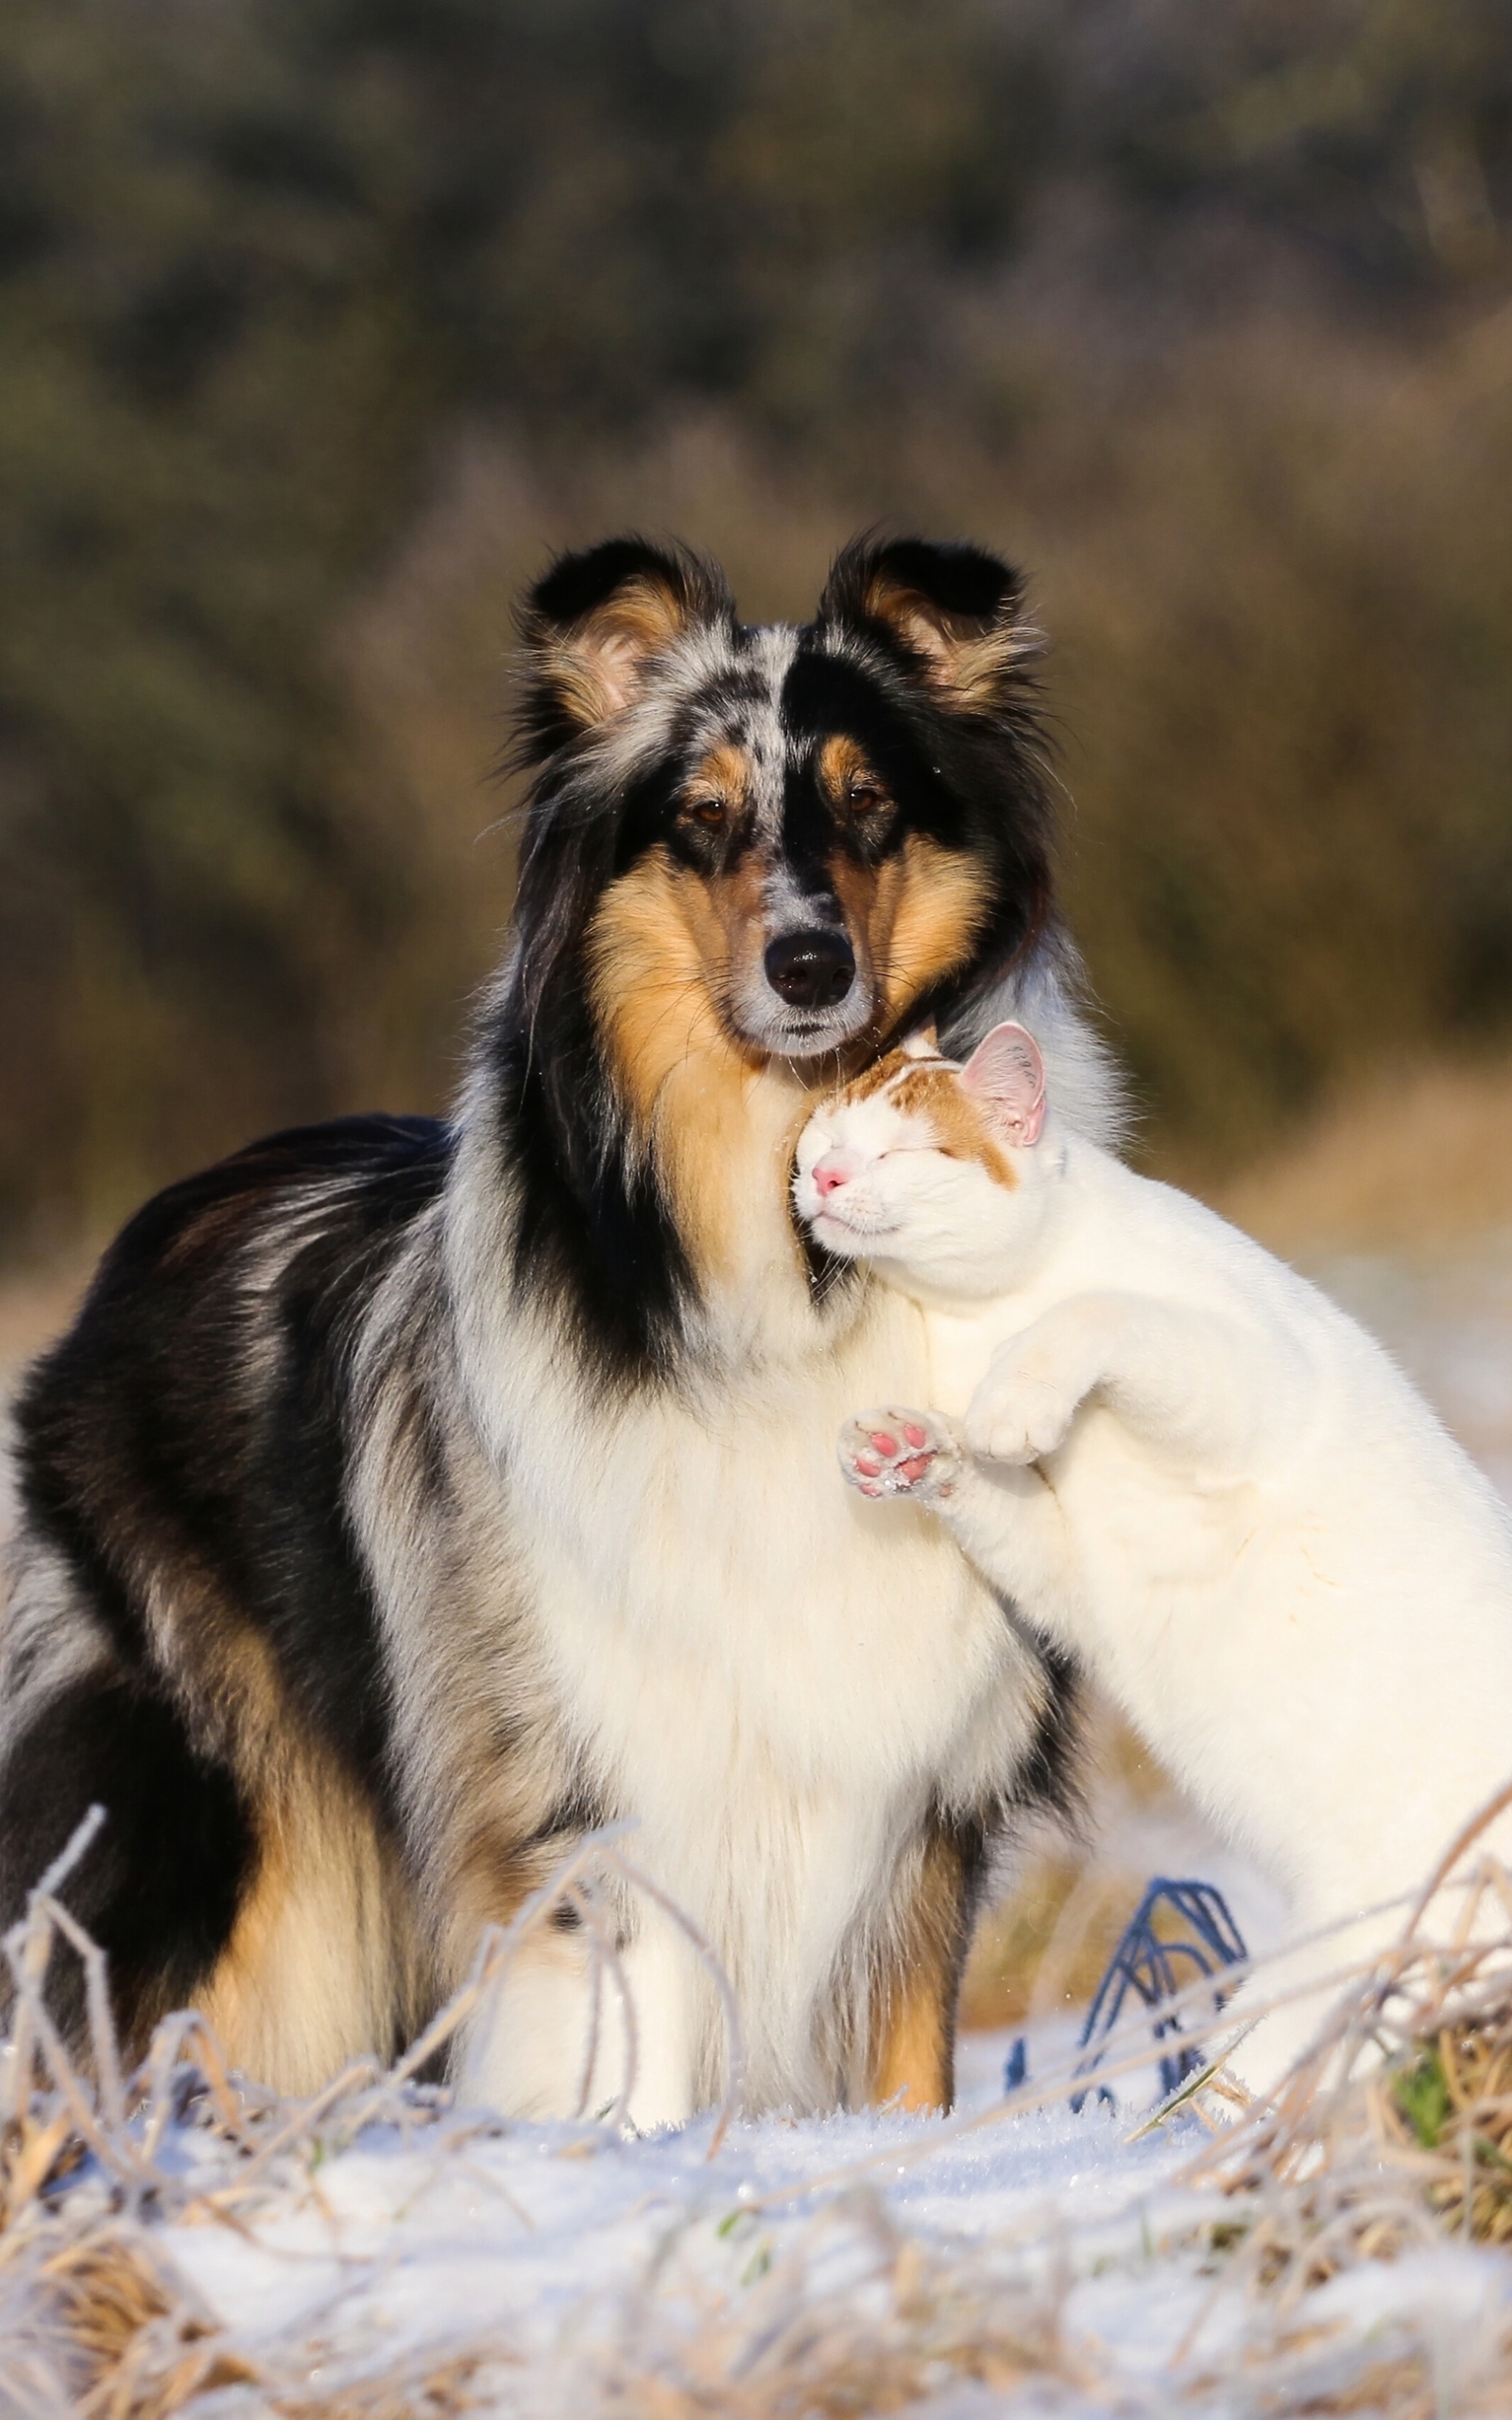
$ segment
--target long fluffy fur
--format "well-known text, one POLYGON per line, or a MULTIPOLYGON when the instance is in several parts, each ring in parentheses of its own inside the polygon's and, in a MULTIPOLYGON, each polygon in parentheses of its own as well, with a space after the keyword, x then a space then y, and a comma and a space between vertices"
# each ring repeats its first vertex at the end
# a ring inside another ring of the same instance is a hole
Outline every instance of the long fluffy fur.
MULTIPOLYGON (((988 1036, 965 1068, 899 1050, 820 1108, 799 1145, 796 1199, 833 1249, 874 1253, 876 1272, 931 1305, 933 1405, 855 1417, 842 1436, 841 1460, 855 1484, 923 1503, 1045 1636, 1085 1663, 1217 1831, 1262 1867, 1289 1904, 1294 1946, 1241 1991, 1233 2014, 1281 1997, 1236 2048, 1232 2066, 1255 2091, 1271 2091, 1319 2028, 1344 1963, 1376 1958, 1400 1938, 1409 1906, 1464 1825, 1504 1788, 1512 1762, 1512 1515, 1377 1343, 1314 1288, 1195 1201, 1134 1172, 1058 1121, 1028 1033, 1013 1023, 988 1036)), ((1508 1855, 1512 1820, 1503 1816, 1477 1845, 1508 1855)), ((1447 1938, 1460 1916, 1453 1900, 1430 1911, 1447 1938)))
MULTIPOLYGON (((704 1927, 743 1996, 752 2105, 813 2108, 896 2090, 917 2102, 949 2099, 953 2001, 976 1893, 1018 1808, 1069 1792, 1074 1685, 927 1519, 880 1520, 837 1485, 831 1441, 854 1401, 924 1386, 923 1325, 913 1307, 803 1246, 786 1204, 792 1144, 816 1094, 926 1017, 960 1028, 1027 994, 1090 1121, 1106 1117, 1109 1086, 1069 996, 1049 900, 1048 814, 1018 580, 976 549, 864 544, 841 556, 813 625, 747 631, 712 566, 627 539, 557 564, 526 600, 522 754, 536 769, 513 937, 453 1121, 359 1119, 271 1139, 155 1199, 108 1253, 74 1330, 30 1374, 18 1417, 24 1512, 0 1680, 0 1916, 7 1917, 91 1798, 111 1820, 70 1892, 108 1951, 121 2021, 135 2043, 168 2006, 200 1996, 238 2062, 297 2090, 360 2048, 390 2048, 588 1827, 634 1818, 637 1858, 704 1927)), ((565 1922, 539 1939, 464 2048, 469 2085, 511 2111, 549 2114, 611 2099, 625 2078, 615 2028, 586 2072, 591 1957, 585 1929, 565 1922)), ((705 1976, 654 1907, 611 1902, 640 2016, 639 2122, 681 2118, 719 2087, 721 2042, 705 1976)))

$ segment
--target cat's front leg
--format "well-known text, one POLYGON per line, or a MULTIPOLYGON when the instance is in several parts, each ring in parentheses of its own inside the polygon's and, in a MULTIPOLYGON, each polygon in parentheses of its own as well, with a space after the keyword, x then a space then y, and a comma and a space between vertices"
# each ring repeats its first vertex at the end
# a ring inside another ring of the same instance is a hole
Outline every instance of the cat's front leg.
POLYGON ((1296 1430, 1297 1402, 1305 1399, 1305 1371, 1282 1339, 1199 1307, 1125 1293, 1089 1291, 1059 1304, 997 1350, 968 1408, 962 1432, 969 1452, 991 1462, 1024 1466, 1053 1453, 1062 1444, 1080 1408, 1095 1393, 1130 1431, 1159 1449, 1217 1471, 1244 1471, 1296 1430))
POLYGON ((938 1517, 992 1585, 1016 1600, 1024 1616, 1073 1649, 1079 1641, 1068 1624, 1075 1594, 1074 1557, 1061 1507, 1040 1473, 1031 1470, 984 1467, 965 1449, 960 1425, 941 1413, 891 1407, 850 1419, 840 1432, 839 1456, 842 1471, 850 1484, 868 1496, 919 1503, 938 1517))
POLYGON ((1117 1353, 1117 1315, 1097 1297, 1084 1297, 1056 1307, 993 1352, 988 1372, 972 1394, 963 1426, 964 1441, 970 1452, 996 1463, 1022 1465, 1035 1462, 1060 1448, 1082 1404, 1110 1374, 1117 1353))

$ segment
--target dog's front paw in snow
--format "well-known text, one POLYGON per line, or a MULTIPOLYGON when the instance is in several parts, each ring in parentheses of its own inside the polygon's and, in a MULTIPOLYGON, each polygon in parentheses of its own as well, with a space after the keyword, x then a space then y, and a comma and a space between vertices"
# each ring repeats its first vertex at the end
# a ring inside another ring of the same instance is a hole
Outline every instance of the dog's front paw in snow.
POLYGON ((1031 1463, 1057 1450, 1064 1442, 1086 1391, 1015 1361, 1010 1348, 995 1357, 993 1366, 971 1398, 963 1428, 969 1451, 986 1461, 1020 1465, 1031 1463))
POLYGON ((869 1497, 904 1496, 926 1503, 949 1496, 960 1474, 961 1462, 954 1426, 938 1414, 893 1408, 863 1414, 846 1423, 840 1434, 838 1453, 842 1471, 849 1483, 869 1497))

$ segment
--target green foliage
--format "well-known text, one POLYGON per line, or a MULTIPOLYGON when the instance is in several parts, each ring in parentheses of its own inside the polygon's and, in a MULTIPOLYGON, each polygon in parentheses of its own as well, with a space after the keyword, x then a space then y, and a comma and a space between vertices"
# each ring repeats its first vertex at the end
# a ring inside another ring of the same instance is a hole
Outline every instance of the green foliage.
MULTIPOLYGON (((34 1241, 57 1220, 97 1227, 148 1184, 261 1125, 444 1088, 460 987, 478 971, 502 887, 459 842, 472 804, 436 810, 437 706, 365 688, 352 636, 481 444, 530 466, 491 577, 455 528, 423 596, 498 644, 501 578, 594 510, 624 520, 668 430, 718 417, 753 525, 774 514, 795 532, 782 579, 812 588, 811 536, 881 514, 980 528, 1042 566, 1080 810, 1070 874, 1095 970, 1165 1132, 1224 1156, 1372 1050, 1496 1027, 1512 1002, 1506 511, 1512 447, 1497 328, 1512 197, 1512 31, 1498 0, 1177 0, 1155 12, 1117 0, 11 0, 0 45, 0 1236, 34 1241)), ((690 536, 717 541, 729 496, 693 510, 690 536)), ((435 628, 400 619, 417 654, 435 628)))
POLYGON ((1427 2049, 1391 2080, 1395 2101, 1420 2146, 1430 2152, 1436 2150, 1453 2110, 1453 2101, 1438 2051, 1427 2049))

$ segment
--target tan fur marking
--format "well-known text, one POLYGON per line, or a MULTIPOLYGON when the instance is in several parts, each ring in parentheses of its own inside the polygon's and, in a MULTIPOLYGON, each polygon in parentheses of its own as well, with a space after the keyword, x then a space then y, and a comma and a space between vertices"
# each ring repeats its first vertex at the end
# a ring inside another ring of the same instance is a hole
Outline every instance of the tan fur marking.
POLYGON ((936 1147, 948 1156, 977 1161, 993 1181, 1007 1189, 1015 1189, 1019 1182, 1010 1160, 990 1129, 981 1108, 961 1088, 954 1074, 945 1068, 914 1063, 902 1073, 890 1097, 902 1112, 925 1117, 936 1138, 936 1147))
POLYGON ((550 1880, 570 1852, 574 1842, 554 1832, 521 1843, 518 1815, 512 1824, 496 1815, 484 1819, 456 1843, 446 1868, 447 1938, 446 1975, 455 1989, 473 1959, 483 1928, 490 1924, 505 1927, 511 1923, 524 1901, 550 1880))
POLYGON ((413 1937, 405 1883, 358 1792, 317 1749, 308 1748, 297 1776, 260 1813, 260 1863, 232 1936, 198 2002, 232 2066, 283 2093, 308 2093, 365 2050, 386 2057, 427 2014, 423 1963, 413 1937))
POLYGON ((748 856, 730 875, 710 881, 654 849, 606 892, 590 933, 589 955, 594 1008, 610 1047, 625 1098, 664 1187, 668 1203, 697 1264, 711 1274, 729 1274, 736 1263, 740 1237, 751 1225, 754 1203, 767 1199, 787 1230, 787 1253, 798 1267, 798 1247, 785 1218, 785 1172, 812 1095, 794 1085, 792 1106, 775 1141, 754 1130, 749 1098, 766 1067, 765 1057, 739 1047, 719 1011, 718 997, 733 972, 735 953, 760 936, 761 866, 748 856))
POLYGON ((717 798, 738 813, 749 794, 751 768, 746 752, 733 743, 726 741, 709 750, 696 766, 687 785, 687 795, 692 804, 706 797, 717 798))
POLYGON ((858 1102, 882 1090, 915 1063, 901 1048, 893 1050, 858 1072, 844 1087, 836 1098, 845 1103, 858 1102))
POLYGON ((1019 1181, 1009 1157, 992 1132, 980 1106, 961 1090, 953 1065, 937 1062, 920 1061, 899 1049, 860 1072, 836 1097, 842 1104, 859 1102, 885 1090, 901 1114, 918 1117, 929 1127, 936 1148, 950 1157, 976 1160, 991 1179, 1007 1189, 1016 1189, 1019 1181))
POLYGON ((912 833, 887 867, 897 867, 897 894, 885 953, 885 998, 889 1020, 897 1020, 926 988, 969 959, 987 910, 981 867, 973 857, 946 850, 923 836, 912 833))
POLYGON ((838 850, 830 862, 831 881, 845 916, 863 976, 878 987, 880 1024, 895 1023, 930 984, 970 957, 983 911, 979 873, 971 860, 957 857, 919 836, 910 834, 901 848, 873 868, 838 850))
POLYGON ((885 787, 874 771, 859 744, 847 734, 832 734, 821 745, 817 761, 820 782, 833 803, 844 804, 850 800, 854 789, 863 786, 876 790, 880 797, 886 797, 885 787))
POLYGON ((987 711, 1001 703, 1022 663, 1040 652, 1040 634, 1028 623, 1005 618, 986 622, 980 617, 952 614, 895 578, 885 566, 878 566, 866 595, 866 612, 889 624, 923 661, 930 681, 968 710, 987 711))
POLYGON ((879 1976, 871 2099, 878 2105, 899 2099, 904 2108, 917 2111, 949 2109, 955 2094, 954 2064, 956 2002, 966 1942, 966 1882, 960 1851, 947 1836, 936 1832, 927 1840, 904 1918, 902 1938, 888 1967, 879 1976))
POLYGON ((628 579, 599 608, 540 648, 539 668, 555 685, 565 709, 586 727, 592 727, 621 712, 639 689, 647 666, 687 629, 690 615, 679 597, 660 583, 643 575, 628 579))
POLYGON ((836 849, 827 865, 831 885, 841 907, 860 963, 868 970, 885 961, 894 921, 899 871, 897 858, 886 859, 875 867, 862 863, 847 852, 836 849))

